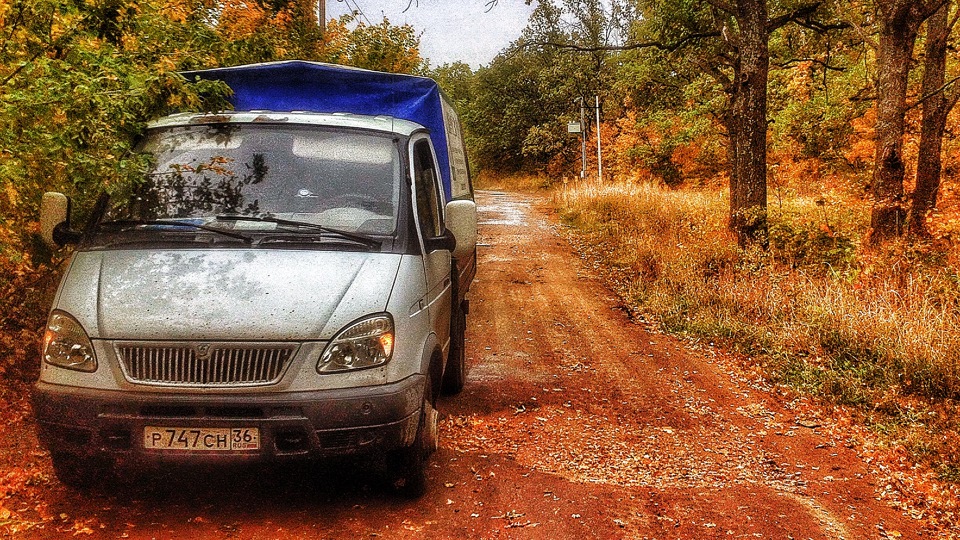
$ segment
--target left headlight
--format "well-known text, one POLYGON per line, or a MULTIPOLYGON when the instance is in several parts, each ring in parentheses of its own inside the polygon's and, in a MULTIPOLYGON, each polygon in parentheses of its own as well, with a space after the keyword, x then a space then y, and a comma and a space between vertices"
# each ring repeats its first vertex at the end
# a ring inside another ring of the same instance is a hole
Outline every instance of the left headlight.
POLYGON ((44 335, 42 357, 45 362, 63 368, 87 372, 92 372, 96 370, 97 364, 93 347, 91 341, 82 327, 73 317, 63 311, 53 311, 49 317, 47 327, 44 335))
POLYGON ((317 369, 320 373, 332 373, 373 367, 383 365, 391 359, 394 347, 394 326, 392 318, 386 314, 381 314, 358 321, 349 325, 333 338, 318 362, 317 369))

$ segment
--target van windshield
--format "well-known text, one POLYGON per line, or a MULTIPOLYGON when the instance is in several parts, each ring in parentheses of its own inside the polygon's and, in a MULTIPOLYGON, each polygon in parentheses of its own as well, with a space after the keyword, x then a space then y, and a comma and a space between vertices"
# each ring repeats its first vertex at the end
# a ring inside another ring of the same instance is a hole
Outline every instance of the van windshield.
POLYGON ((401 171, 399 151, 391 136, 345 129, 335 130, 308 126, 240 124, 225 124, 185 126, 150 130, 141 148, 153 157, 153 165, 143 182, 133 187, 129 196, 113 198, 116 202, 108 212, 108 220, 183 220, 205 224, 219 219, 235 230, 258 232, 276 228, 277 224, 269 221, 226 219, 230 216, 263 216, 318 225, 368 235, 390 235, 396 231, 400 193, 401 171))

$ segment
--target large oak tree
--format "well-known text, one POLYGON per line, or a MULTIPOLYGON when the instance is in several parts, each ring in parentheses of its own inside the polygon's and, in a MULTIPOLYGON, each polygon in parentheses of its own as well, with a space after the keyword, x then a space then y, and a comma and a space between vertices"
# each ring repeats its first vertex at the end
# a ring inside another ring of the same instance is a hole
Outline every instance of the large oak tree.
POLYGON ((727 107, 720 116, 727 132, 730 175, 730 203, 729 226, 742 244, 755 241, 765 242, 767 233, 767 89, 770 66, 769 42, 774 32, 793 21, 818 29, 825 28, 811 19, 823 3, 819 1, 735 0, 702 0, 690 2, 680 0, 668 2, 645 2, 647 21, 644 26, 646 34, 636 46, 654 46, 676 54, 684 62, 711 75, 722 87, 727 97, 727 107))
POLYGON ((877 0, 877 8, 880 20, 877 48, 877 107, 875 167, 872 184, 874 203, 871 215, 871 227, 870 242, 876 243, 902 236, 907 214, 904 188, 905 166, 903 154, 909 75, 915 45, 919 30, 924 21, 940 9, 948 0, 877 0))

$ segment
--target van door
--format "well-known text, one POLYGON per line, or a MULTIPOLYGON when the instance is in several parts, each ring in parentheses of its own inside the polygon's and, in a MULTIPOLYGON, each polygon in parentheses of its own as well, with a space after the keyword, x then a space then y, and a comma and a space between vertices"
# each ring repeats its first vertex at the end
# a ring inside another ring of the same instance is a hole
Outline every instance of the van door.
POLYGON ((424 255, 424 266, 427 291, 426 301, 429 307, 429 314, 433 328, 446 356, 449 347, 451 307, 452 303, 451 274, 451 252, 441 248, 428 253, 427 239, 443 235, 445 231, 443 216, 444 208, 442 202, 444 198, 437 164, 429 137, 423 134, 412 141, 411 154, 414 175, 413 180, 414 206, 420 242, 424 255))

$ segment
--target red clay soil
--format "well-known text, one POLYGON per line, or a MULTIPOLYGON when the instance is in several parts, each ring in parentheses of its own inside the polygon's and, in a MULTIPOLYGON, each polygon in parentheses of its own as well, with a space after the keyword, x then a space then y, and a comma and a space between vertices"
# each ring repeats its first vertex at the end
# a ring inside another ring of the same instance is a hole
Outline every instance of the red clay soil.
POLYGON ((947 534, 887 504, 881 494, 885 487, 868 464, 824 421, 753 380, 733 363, 710 349, 697 349, 631 322, 611 294, 557 232, 557 223, 541 200, 526 195, 481 192, 480 270, 474 285, 468 325, 468 382, 462 395, 441 400, 441 450, 431 458, 429 493, 415 503, 392 496, 373 466, 351 462, 316 466, 174 471, 145 475, 107 490, 84 495, 61 486, 53 476, 48 457, 37 444, 23 386, 0 395, 6 408, 0 447, 0 533, 25 538, 373 538, 815 538, 936 538, 947 534))

